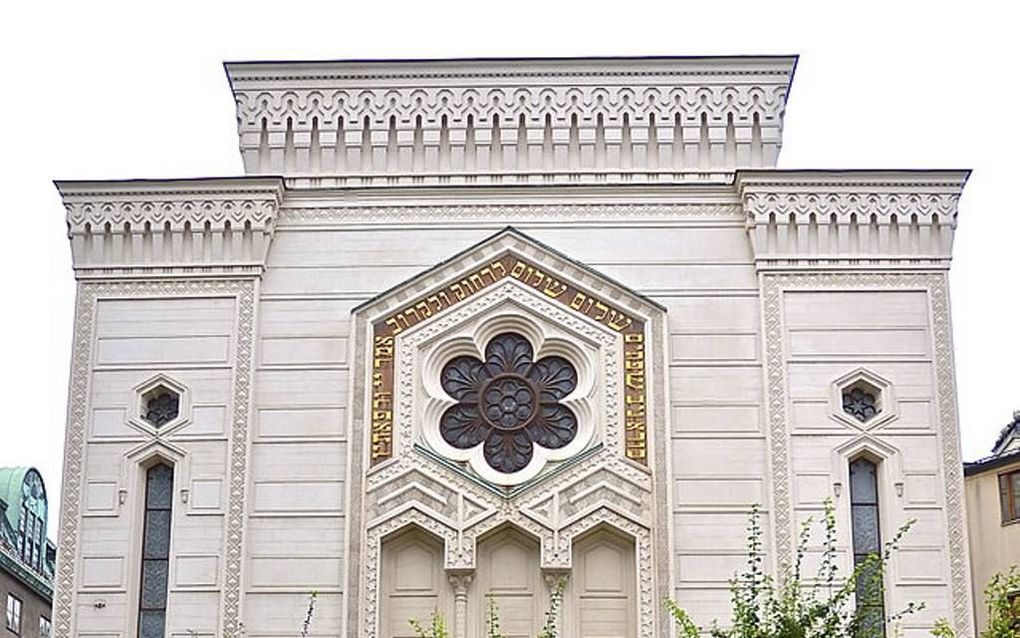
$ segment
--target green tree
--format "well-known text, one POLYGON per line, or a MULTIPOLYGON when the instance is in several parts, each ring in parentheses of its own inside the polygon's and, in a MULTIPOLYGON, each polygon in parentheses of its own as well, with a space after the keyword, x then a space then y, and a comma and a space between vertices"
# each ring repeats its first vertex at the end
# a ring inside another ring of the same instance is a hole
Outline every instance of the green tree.
POLYGON ((486 594, 487 605, 486 628, 486 634, 487 638, 505 638, 500 630, 500 619, 498 607, 492 592, 486 594))
POLYGON ((999 573, 994 576, 984 591, 989 627, 981 634, 982 638, 1020 638, 1020 568, 1014 565, 1007 573, 999 573))

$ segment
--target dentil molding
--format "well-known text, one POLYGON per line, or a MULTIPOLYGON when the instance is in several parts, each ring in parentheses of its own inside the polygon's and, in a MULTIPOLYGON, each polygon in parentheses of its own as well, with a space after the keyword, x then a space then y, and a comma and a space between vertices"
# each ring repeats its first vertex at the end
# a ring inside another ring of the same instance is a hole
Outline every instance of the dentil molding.
POLYGON ((946 269, 949 264, 960 196, 970 172, 954 170, 932 171, 777 171, 737 171, 735 185, 744 208, 748 233, 759 270, 831 267, 847 268, 946 269))
POLYGON ((782 120, 796 57, 722 57, 712 58, 499 59, 477 60, 274 62, 227 63, 225 67, 235 97, 241 150, 247 173, 383 175, 419 179, 425 174, 444 175, 469 174, 488 181, 515 173, 553 175, 562 172, 622 175, 775 165, 781 141, 782 120))
POLYGON ((135 277, 163 277, 176 274, 259 274, 264 265, 284 191, 283 180, 274 177, 179 180, 82 181, 59 181, 55 184, 64 202, 74 269, 79 278, 122 276, 135 277))

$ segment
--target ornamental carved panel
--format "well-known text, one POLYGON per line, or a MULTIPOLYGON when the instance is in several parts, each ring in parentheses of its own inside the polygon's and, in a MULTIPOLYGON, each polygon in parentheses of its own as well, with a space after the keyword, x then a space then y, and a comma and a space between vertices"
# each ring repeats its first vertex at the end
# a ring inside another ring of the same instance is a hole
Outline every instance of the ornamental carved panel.
POLYGON ((504 474, 511 474, 522 470, 531 463, 536 445, 551 449, 559 449, 571 442, 577 435, 578 421, 573 411, 559 402, 577 388, 577 372, 573 365, 563 357, 552 355, 535 361, 531 343, 521 334, 507 332, 496 336, 485 346, 485 361, 471 356, 456 356, 441 369, 441 386, 457 403, 446 410, 440 419, 440 433, 444 441, 456 448, 467 450, 483 444, 483 455, 488 466, 504 474))
POLYGON ((450 261, 354 311, 356 323, 361 326, 365 385, 354 393, 364 401, 364 449, 351 490, 353 526, 364 526, 365 535, 351 538, 351 553, 361 554, 364 563, 348 587, 360 595, 348 614, 365 638, 377 637, 382 617, 380 579, 383 542, 412 524, 444 541, 444 568, 458 574, 475 572, 478 541, 509 525, 538 540, 541 570, 572 570, 573 541, 599 527, 609 527, 634 543, 635 572, 642 575, 637 592, 638 636, 652 636, 660 615, 655 600, 668 594, 668 583, 656 569, 656 506, 669 483, 653 486, 652 465, 662 462, 661 443, 649 434, 650 419, 660 423, 666 408, 656 408, 652 392, 661 381, 661 344, 651 326, 664 324, 662 308, 508 230, 490 240, 491 244, 450 261))

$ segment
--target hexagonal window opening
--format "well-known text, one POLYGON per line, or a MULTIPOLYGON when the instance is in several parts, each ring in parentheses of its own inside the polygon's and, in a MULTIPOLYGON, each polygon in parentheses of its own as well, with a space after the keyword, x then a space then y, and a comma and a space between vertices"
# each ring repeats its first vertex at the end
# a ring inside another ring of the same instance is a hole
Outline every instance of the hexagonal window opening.
POLYGON ((861 423, 866 423, 882 412, 882 390, 864 380, 859 380, 854 383, 842 389, 842 408, 844 413, 861 423))
POLYGON ((142 418, 154 427, 158 428, 174 420, 179 416, 181 399, 180 393, 164 385, 160 384, 144 393, 141 398, 142 418))

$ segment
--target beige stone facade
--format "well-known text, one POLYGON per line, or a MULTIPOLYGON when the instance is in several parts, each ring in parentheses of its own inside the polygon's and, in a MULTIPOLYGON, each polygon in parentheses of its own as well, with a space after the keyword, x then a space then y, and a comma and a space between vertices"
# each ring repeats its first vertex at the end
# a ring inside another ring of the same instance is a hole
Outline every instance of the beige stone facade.
POLYGON ((79 283, 54 621, 58 636, 138 636, 143 528, 153 509, 144 492, 153 466, 173 467, 165 635, 283 637, 299 629, 311 591, 317 592, 313 636, 408 636, 407 620, 440 609, 458 637, 480 635, 488 593, 498 599, 507 636, 535 635, 553 582, 566 576, 563 635, 647 638, 670 635, 661 600, 673 596, 701 622, 727 618, 728 580, 743 562, 746 514, 753 503, 763 506, 770 569, 790 561, 799 524, 833 502, 840 522, 841 562, 852 563, 849 462, 865 456, 877 466, 878 532, 886 540, 908 518, 919 521, 888 575, 888 608, 923 599, 929 608, 901 624, 905 636, 925 636, 935 617, 948 616, 964 637, 973 633, 947 280, 959 195, 968 174, 956 171, 776 171, 785 102, 796 59, 765 57, 229 64, 246 177, 184 181, 60 182, 79 283))
POLYGON ((1020 411, 1011 423, 1005 428, 991 456, 965 466, 965 484, 975 615, 978 631, 987 627, 988 618, 984 602, 984 591, 995 574, 1007 572, 1013 566, 1020 566, 1020 411))

